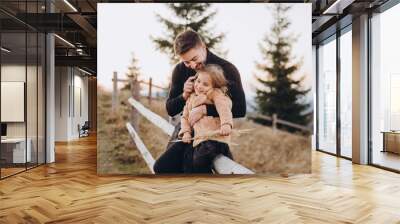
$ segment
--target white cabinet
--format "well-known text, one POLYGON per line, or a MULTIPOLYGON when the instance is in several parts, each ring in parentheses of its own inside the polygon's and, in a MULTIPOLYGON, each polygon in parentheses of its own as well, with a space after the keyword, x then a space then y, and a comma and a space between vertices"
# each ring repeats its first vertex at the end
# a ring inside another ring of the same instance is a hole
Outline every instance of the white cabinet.
POLYGON ((8 138, 6 139, 2 139, 1 141, 2 147, 7 147, 11 152, 12 150, 12 163, 20 163, 31 162, 32 160, 32 155, 31 151, 32 146, 32 142, 30 138, 27 138, 26 144, 27 142, 26 152, 25 149, 25 138, 8 138))

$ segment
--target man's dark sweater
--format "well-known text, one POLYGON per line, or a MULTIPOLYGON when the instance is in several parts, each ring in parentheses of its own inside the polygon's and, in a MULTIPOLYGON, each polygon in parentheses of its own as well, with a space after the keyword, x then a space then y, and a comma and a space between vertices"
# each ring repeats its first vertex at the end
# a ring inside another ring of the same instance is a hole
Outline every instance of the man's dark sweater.
MULTIPOLYGON (((246 105, 245 96, 242 85, 239 72, 233 64, 217 56, 212 53, 207 49, 207 55, 205 64, 215 64, 219 65, 223 69, 225 77, 228 81, 228 94, 231 98, 232 102, 232 114, 234 118, 244 117, 246 113, 246 105)), ((182 95, 183 91, 184 84, 188 78, 195 75, 196 71, 192 69, 185 66, 183 61, 175 66, 172 75, 171 86, 168 98, 166 103, 166 107, 167 111, 170 116, 174 116, 182 112, 186 102, 182 95)), ((218 113, 214 105, 206 105, 207 109, 207 115, 210 116, 218 117, 218 113)))

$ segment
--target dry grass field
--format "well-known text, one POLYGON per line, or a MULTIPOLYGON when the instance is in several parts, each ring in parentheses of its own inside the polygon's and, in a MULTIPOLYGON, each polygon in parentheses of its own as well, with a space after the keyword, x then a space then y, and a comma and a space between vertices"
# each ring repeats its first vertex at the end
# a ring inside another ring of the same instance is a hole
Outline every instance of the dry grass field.
MULTIPOLYGON (((259 174, 282 173, 311 173, 311 142, 309 137, 293 134, 279 130, 275 131, 268 127, 260 125, 245 119, 240 119, 235 121, 235 128, 240 129, 252 129, 251 133, 240 136, 232 140, 239 145, 231 146, 234 160, 252 170, 259 174)), ((129 96, 129 91, 121 91, 119 97, 120 104, 117 112, 111 113, 111 93, 99 90, 98 95, 98 132, 97 137, 98 163, 98 174, 149 174, 150 172, 130 137, 126 129, 125 124, 129 119, 129 114, 132 108, 126 103, 129 96)), ((141 138, 155 159, 157 159, 163 152, 168 142, 169 138, 165 133, 141 116, 139 117, 139 133, 141 138)), ((150 106, 147 98, 142 98, 141 101, 147 108, 167 119, 164 100, 152 100, 150 106)))

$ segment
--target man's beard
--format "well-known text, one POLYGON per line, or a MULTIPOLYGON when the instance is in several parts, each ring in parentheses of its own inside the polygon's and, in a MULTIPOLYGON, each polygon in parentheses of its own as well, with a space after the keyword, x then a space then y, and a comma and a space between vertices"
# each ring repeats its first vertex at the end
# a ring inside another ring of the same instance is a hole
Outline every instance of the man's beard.
POLYGON ((198 70, 204 67, 204 63, 200 63, 195 66, 195 70, 198 70))

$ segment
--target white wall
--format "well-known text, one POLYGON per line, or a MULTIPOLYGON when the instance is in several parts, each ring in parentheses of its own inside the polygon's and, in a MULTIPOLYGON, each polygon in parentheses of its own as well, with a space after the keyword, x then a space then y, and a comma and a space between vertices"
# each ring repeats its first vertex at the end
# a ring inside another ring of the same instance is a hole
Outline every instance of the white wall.
POLYGON ((69 98, 68 94, 69 90, 70 78, 67 67, 56 67, 55 70, 55 141, 68 141, 68 123, 69 111, 68 113, 69 104, 68 102, 69 98))
POLYGON ((74 84, 75 90, 74 94, 75 104, 75 110, 73 122, 72 127, 73 127, 72 132, 73 130, 72 135, 76 138, 78 138, 78 128, 77 130, 78 123, 81 127, 83 125, 85 121, 88 121, 88 78, 87 76, 83 76, 81 75, 85 75, 79 71, 80 70, 74 69, 74 84), (78 110, 81 109, 81 111, 78 110), (80 94, 79 92, 80 89, 80 94))
MULTIPOLYGON (((28 74, 36 73, 36 67, 30 66, 25 67, 25 65, 10 64, 6 65, 1 65, 1 81, 11 81, 26 82, 25 77, 27 70, 28 74)), ((7 122, 7 137, 25 137, 25 130, 26 122, 7 122)), ((28 96, 27 103, 29 104, 36 99, 36 89, 27 88, 27 98, 28 96)), ((28 122, 35 121, 36 124, 36 113, 27 113, 28 122)), ((33 80, 29 80, 29 85, 36 85, 36 80, 33 84, 33 80)), ((33 128, 33 124, 29 124, 27 129, 32 128, 36 129, 36 125, 33 128)), ((36 109, 36 102, 34 105, 26 105, 31 107, 34 106, 36 109)), ((32 137, 29 135, 30 133, 28 129, 28 137, 32 137)), ((7 108, 2 108, 2 110, 7 110, 7 108)), ((29 109, 28 112, 32 112, 29 109)))
MULTIPOLYGON (((16 65, 2 65, 1 68, 1 81, 18 81, 25 82, 25 76, 26 72, 25 69, 26 69, 25 65, 18 65, 14 64, 16 65)), ((11 123, 7 123, 7 136, 10 137, 25 137, 25 122, 9 122, 11 123)), ((7 110, 7 108, 1 108, 1 110, 7 110)), ((28 70, 30 69, 28 66, 28 70)))
POLYGON ((55 141, 67 141, 79 138, 78 137, 78 124, 83 125, 88 119, 88 78, 81 72, 78 69, 70 67, 56 67, 56 83, 55 106, 56 132, 55 141))

